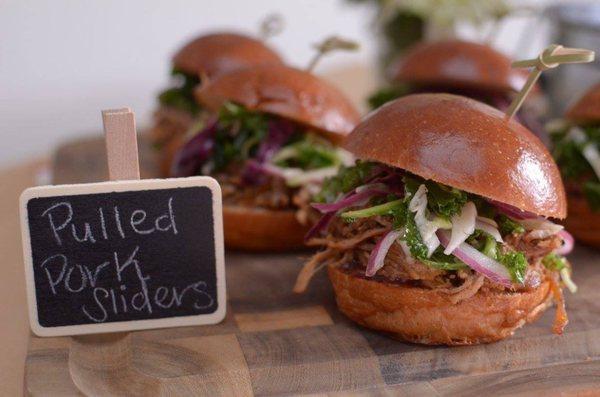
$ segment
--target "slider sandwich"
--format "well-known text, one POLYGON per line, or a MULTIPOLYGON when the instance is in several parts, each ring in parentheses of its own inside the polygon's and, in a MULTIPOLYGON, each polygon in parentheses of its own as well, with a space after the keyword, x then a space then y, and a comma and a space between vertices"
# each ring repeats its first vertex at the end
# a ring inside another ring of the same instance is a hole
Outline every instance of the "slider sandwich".
POLYGON ((213 79, 220 75, 236 70, 258 65, 273 64, 283 64, 280 56, 260 40, 247 36, 235 33, 213 33, 198 37, 188 43, 175 54, 172 60, 172 86, 161 93, 158 98, 160 105, 154 116, 155 124, 151 131, 152 142, 161 150, 163 156, 162 167, 162 174, 167 175, 173 155, 185 138, 186 133, 192 128, 205 122, 207 113, 194 97, 193 91, 202 81, 213 79))
POLYGON ((225 242, 227 247, 250 250, 289 250, 303 247, 303 237, 310 225, 312 209, 308 206, 312 196, 325 178, 335 175, 341 166, 354 162, 349 154, 336 146, 358 123, 359 115, 347 98, 337 89, 311 73, 282 65, 261 65, 224 74, 203 83, 195 91, 195 97, 200 106, 211 111, 212 116, 205 126, 194 134, 176 155, 171 170, 171 176, 212 175, 222 187, 225 242))
POLYGON ((554 302, 558 304, 554 332, 561 333, 567 321, 561 286, 576 288, 570 278, 571 268, 564 256, 572 250, 572 241, 562 227, 548 218, 565 218, 567 203, 558 167, 540 140, 518 122, 508 119, 499 110, 469 98, 448 94, 414 94, 389 102, 367 116, 346 139, 344 147, 358 159, 354 166, 341 169, 337 175, 324 182, 313 206, 322 213, 322 218, 308 234, 308 245, 322 247, 304 267, 298 278, 295 291, 302 292, 317 269, 326 267, 341 311, 356 323, 410 342, 426 344, 466 345, 497 341, 512 335, 516 329, 537 318, 554 302))
POLYGON ((571 107, 567 110, 565 119, 549 123, 548 127, 553 143, 553 155, 559 167, 565 183, 569 206, 569 214, 564 225, 571 231, 578 240, 591 245, 600 246, 600 154, 599 150, 600 140, 600 83, 594 86, 586 93, 571 107))
MULTIPOLYGON (((442 92, 466 96, 488 104, 503 111, 507 109, 517 92, 521 90, 527 78, 527 72, 511 68, 511 59, 487 45, 472 42, 456 40, 445 40, 432 42, 421 42, 413 46, 403 55, 393 62, 389 70, 390 86, 382 88, 369 98, 370 105, 375 109, 388 101, 411 93, 442 92)), ((516 116, 517 120, 537 135, 543 137, 543 127, 540 120, 546 104, 540 91, 537 87, 516 116)))

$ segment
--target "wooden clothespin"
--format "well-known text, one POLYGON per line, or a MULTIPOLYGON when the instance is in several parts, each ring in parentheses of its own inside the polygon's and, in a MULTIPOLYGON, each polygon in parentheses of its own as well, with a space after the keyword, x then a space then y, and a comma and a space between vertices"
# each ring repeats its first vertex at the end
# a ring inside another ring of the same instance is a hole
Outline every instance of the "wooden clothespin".
POLYGON ((134 115, 130 108, 121 108, 102 111, 103 126, 104 127, 109 173, 109 179, 114 181, 119 180, 135 180, 140 178, 136 129, 134 115))
POLYGON ((542 72, 548 69, 554 68, 562 64, 579 63, 584 63, 593 62, 595 55, 594 51, 585 49, 571 48, 566 48, 560 45, 552 44, 545 49, 537 58, 513 62, 512 67, 522 68, 525 67, 533 67, 524 86, 513 101, 506 112, 506 118, 509 119, 513 117, 519 109, 527 96, 532 89, 542 72))

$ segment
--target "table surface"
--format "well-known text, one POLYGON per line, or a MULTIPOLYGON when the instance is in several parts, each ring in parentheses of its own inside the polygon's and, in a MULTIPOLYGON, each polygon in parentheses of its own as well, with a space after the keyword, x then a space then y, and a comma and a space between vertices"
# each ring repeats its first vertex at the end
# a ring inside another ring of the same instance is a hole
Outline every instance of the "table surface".
POLYGON ((22 190, 27 187, 35 185, 36 176, 46 162, 43 161, 34 161, 0 170, 0 185, 2 189, 0 196, 0 213, 4 214, 0 218, 0 256, 3 260, 4 269, 0 282, 0 349, 0 396, 17 396, 22 394, 24 362, 26 355, 29 336, 29 328, 27 316, 24 277, 19 226, 18 203, 18 198, 22 190))
MULTIPOLYGON (((533 391, 550 395, 595 395, 600 388, 600 273, 596 268, 600 255, 591 249, 578 246, 572 258, 575 268, 575 280, 581 288, 577 295, 567 297, 570 323, 563 336, 552 335, 551 328, 554 312, 551 308, 539 321, 520 330, 511 339, 488 345, 450 348, 425 346, 402 343, 354 325, 337 311, 330 286, 324 274, 318 275, 305 295, 295 295, 290 292, 296 274, 307 254, 256 255, 233 253, 227 254, 228 315, 224 323, 214 326, 140 332, 135 335, 138 341, 160 344, 162 350, 192 353, 202 345, 210 360, 206 365, 207 373, 220 373, 218 387, 210 391, 237 390, 266 394, 290 392, 317 393, 354 390, 429 395, 527 394, 533 391), (218 346, 228 346, 222 352, 218 346)), ((5 276, 0 279, 0 312, 5 353, 0 357, 0 377, 5 395, 18 395, 21 385, 28 336, 18 227, 17 196, 25 186, 33 185, 37 163, 6 170, 0 174, 0 182, 5 189, 0 206, 8 216, 0 219, 0 235, 9 259, 5 276)), ((85 142, 63 149, 57 169, 80 170, 68 175, 69 182, 98 179, 103 166, 101 145, 85 142)), ((29 349, 32 364, 69 347, 62 340, 32 338, 29 349)), ((149 373, 164 375, 164 369, 156 368, 145 362, 136 362, 138 367, 149 373)), ((152 162, 144 158, 142 149, 142 174, 152 162)))

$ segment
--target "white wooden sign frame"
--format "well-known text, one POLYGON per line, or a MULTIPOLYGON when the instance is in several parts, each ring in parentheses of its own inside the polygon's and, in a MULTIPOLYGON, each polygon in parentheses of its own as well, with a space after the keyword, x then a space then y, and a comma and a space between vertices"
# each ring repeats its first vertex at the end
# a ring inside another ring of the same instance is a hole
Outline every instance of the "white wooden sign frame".
POLYGON ((20 198, 20 216, 29 318, 32 331, 38 336, 47 337, 130 331, 148 329, 213 324, 221 322, 226 314, 226 284, 225 277, 221 190, 219 184, 211 177, 200 176, 196 177, 165 179, 112 181, 96 183, 34 187, 24 191, 20 198), (212 313, 187 316, 103 323, 48 327, 41 326, 38 320, 37 304, 27 207, 28 202, 32 199, 46 197, 121 192, 183 188, 188 187, 208 187, 212 193, 212 201, 214 240, 214 248, 216 264, 217 310, 212 313))

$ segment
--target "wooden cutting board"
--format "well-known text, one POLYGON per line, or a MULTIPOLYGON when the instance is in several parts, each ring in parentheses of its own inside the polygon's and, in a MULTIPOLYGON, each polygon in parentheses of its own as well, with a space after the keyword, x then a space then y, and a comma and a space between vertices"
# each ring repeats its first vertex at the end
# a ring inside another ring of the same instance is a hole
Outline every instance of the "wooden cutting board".
MULTIPOLYGON (((324 272, 316 276, 305 295, 296 295, 291 292, 297 273, 310 252, 283 254, 253 254, 226 252, 226 265, 228 296, 228 313, 224 322, 218 325, 137 332, 133 334, 133 366, 140 373, 158 380, 160 393, 169 394, 171 384, 185 385, 188 394, 223 395, 318 394, 437 395, 459 395, 463 396, 540 394, 553 395, 600 395, 600 253, 584 247, 577 247, 572 257, 575 271, 574 278, 581 290, 575 295, 566 294, 570 323, 562 337, 551 333, 554 310, 547 311, 539 321, 520 330, 511 339, 488 345, 449 348, 422 346, 400 342, 354 325, 337 311, 331 288, 324 272), (174 360, 181 364, 175 366, 163 364, 174 360)), ((31 338, 26 364, 25 387, 31 395, 79 395, 78 387, 73 383, 68 364, 69 338, 31 338)), ((61 147, 56 154, 53 170, 55 183, 74 183, 99 181, 107 179, 103 138, 75 142, 61 147)), ((143 137, 139 140, 142 178, 158 177, 156 154, 143 137)))

